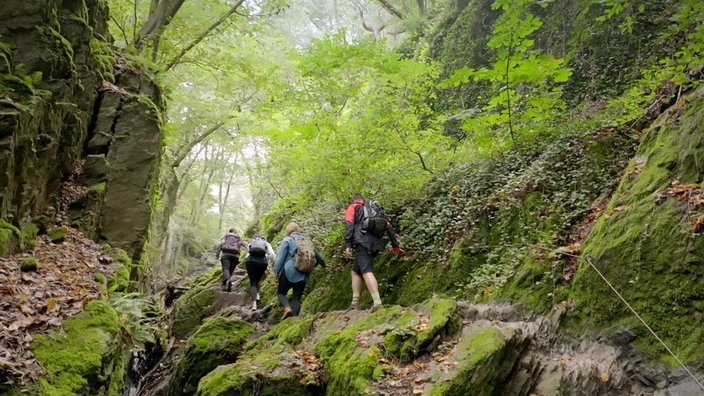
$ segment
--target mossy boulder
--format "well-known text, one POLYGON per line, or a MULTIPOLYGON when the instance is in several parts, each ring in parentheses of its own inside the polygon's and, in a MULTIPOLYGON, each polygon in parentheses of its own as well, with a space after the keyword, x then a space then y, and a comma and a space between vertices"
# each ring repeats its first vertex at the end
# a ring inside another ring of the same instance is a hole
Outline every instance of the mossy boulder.
POLYGON ((121 327, 116 311, 104 300, 95 300, 88 303, 82 313, 63 322, 61 330, 44 335, 37 335, 31 346, 33 353, 47 372, 46 376, 40 379, 36 385, 38 393, 47 396, 80 395, 103 395, 118 396, 122 394, 122 386, 124 382, 124 350, 120 334, 121 327))
POLYGON ((248 323, 241 320, 219 316, 206 321, 192 336, 185 347, 182 357, 176 365, 170 384, 173 394, 191 395, 195 393, 200 379, 219 365, 233 363, 237 358, 245 342, 254 331, 254 327, 248 323))
POLYGON ((431 396, 454 395, 493 395, 498 394, 505 390, 503 383, 508 376, 521 353, 522 349, 520 346, 522 338, 519 332, 514 329, 505 329, 501 330, 494 327, 471 326, 466 328, 461 341, 452 356, 453 360, 457 362, 458 369, 445 373, 441 371, 437 373, 438 377, 433 384, 428 384, 427 394, 431 396))
POLYGON ((314 395, 322 393, 320 384, 317 360, 311 353, 297 350, 306 338, 311 336, 316 316, 301 316, 284 321, 252 343, 246 346, 245 351, 234 364, 219 366, 202 379, 198 386, 198 395, 282 395, 314 395))
POLYGON ((66 237, 66 230, 61 227, 57 227, 49 232, 48 235, 52 243, 60 243, 64 241, 66 237))
POLYGON ((457 302, 447 299, 432 299, 409 308, 393 306, 370 313, 363 311, 334 311, 313 315, 305 315, 284 320, 267 333, 245 347, 245 351, 235 363, 218 367, 203 378, 198 385, 198 395, 256 394, 265 395, 289 394, 296 395, 328 394, 363 395, 375 380, 379 380, 393 370, 390 361, 411 361, 414 357, 432 352, 438 345, 440 340, 458 333, 463 326, 457 302))
POLYGON ((667 360, 672 358, 644 327, 595 270, 592 265, 604 276, 653 330, 685 362, 704 362, 704 327, 702 321, 704 310, 704 240, 700 234, 700 220, 704 214, 700 197, 704 196, 701 186, 703 172, 701 159, 704 155, 704 99, 698 95, 686 99, 658 118, 647 132, 636 156, 632 161, 604 216, 598 222, 584 243, 581 264, 574 283, 573 295, 577 303, 575 321, 595 325, 601 329, 630 325, 639 336, 641 345, 655 356, 660 355, 667 360))
POLYGON ((260 353, 251 355, 246 361, 239 361, 233 364, 219 366, 202 379, 198 386, 197 395, 206 396, 225 396, 232 395, 255 396, 273 396, 280 395, 303 396, 324 394, 318 386, 307 384, 300 379, 310 376, 306 372, 306 362, 303 357, 291 348, 284 344, 277 344, 260 353))
POLYGON ((0 219, 0 255, 5 255, 13 253, 20 245, 20 232, 18 228, 0 219))
POLYGON ((216 299, 216 285, 219 279, 220 274, 220 270, 215 269, 200 276, 193 281, 189 290, 178 298, 175 303, 172 333, 176 338, 184 339, 190 336, 201 324, 204 318, 208 317, 214 313, 214 303, 216 299))
POLYGON ((35 258, 24 258, 20 264, 20 268, 22 272, 36 272, 39 268, 39 264, 37 259, 35 258))

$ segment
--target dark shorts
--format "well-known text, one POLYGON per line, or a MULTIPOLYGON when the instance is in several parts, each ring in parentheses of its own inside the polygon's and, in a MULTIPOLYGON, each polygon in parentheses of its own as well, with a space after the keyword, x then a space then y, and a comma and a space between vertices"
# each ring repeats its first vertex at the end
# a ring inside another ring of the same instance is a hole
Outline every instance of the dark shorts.
POLYGON ((366 248, 360 245, 359 245, 354 248, 355 250, 355 260, 351 270, 361 276, 365 273, 373 272, 373 267, 372 263, 374 258, 376 254, 372 253, 366 248))

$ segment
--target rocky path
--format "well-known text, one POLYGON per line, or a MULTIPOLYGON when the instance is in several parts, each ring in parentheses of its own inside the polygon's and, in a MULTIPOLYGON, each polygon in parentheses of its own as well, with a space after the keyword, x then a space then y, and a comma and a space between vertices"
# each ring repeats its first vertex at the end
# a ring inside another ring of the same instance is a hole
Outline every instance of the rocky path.
MULTIPOLYGON (((216 284, 215 312, 247 321, 256 328, 250 338, 262 338, 258 350, 243 350, 236 364, 230 365, 231 377, 245 369, 256 371, 257 383, 248 384, 249 378, 243 378, 244 387, 266 388, 268 384, 279 384, 292 380, 287 386, 300 388, 301 394, 333 394, 343 388, 352 393, 383 396, 402 395, 510 394, 515 395, 628 395, 676 396, 702 395, 701 388, 684 371, 650 366, 632 347, 633 335, 629 329, 620 329, 607 338, 592 340, 585 337, 574 339, 560 335, 557 330, 568 305, 558 305, 550 315, 538 316, 509 305, 456 303, 446 299, 453 308, 438 314, 442 301, 410 307, 389 307, 375 313, 364 311, 337 311, 289 319, 277 327, 268 317, 272 306, 252 311, 247 291, 238 284, 247 276, 241 269, 233 277, 233 292, 221 292, 216 284), (360 378, 332 366, 368 362, 368 356, 376 356, 374 376, 363 379, 364 391, 349 386, 360 378), (258 367, 258 358, 277 355, 281 362, 276 369, 258 367), (297 327, 310 329, 294 345, 285 340, 297 327), (337 346, 326 352, 320 352, 330 343, 337 346), (352 348, 347 356, 338 352, 346 348, 352 348), (397 340, 402 347, 395 347, 391 340, 397 340), (452 317, 461 318, 457 324, 452 317)), ((186 340, 174 342, 154 369, 143 376, 138 387, 134 387, 130 396, 148 396, 167 395, 166 386, 186 340)), ((237 390, 231 389, 226 394, 237 394, 237 390)))

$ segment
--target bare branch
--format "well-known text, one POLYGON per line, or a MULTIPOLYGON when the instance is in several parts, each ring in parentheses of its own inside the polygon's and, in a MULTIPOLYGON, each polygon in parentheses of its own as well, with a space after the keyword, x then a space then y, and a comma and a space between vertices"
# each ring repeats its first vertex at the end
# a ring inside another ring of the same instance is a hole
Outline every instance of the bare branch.
POLYGON ((400 19, 405 19, 405 16, 392 4, 387 0, 377 0, 378 3, 386 10, 391 14, 395 16, 400 19))
POLYGON ((198 44, 210 34, 214 30, 228 19, 232 14, 236 13, 237 9, 241 6, 244 0, 239 0, 236 4, 216 21, 212 24, 189 44, 181 50, 181 52, 172 60, 166 65, 165 70, 169 70, 173 68, 180 60, 184 55, 198 44))
POLYGON ((435 173, 427 167, 421 152, 417 151, 418 150, 413 150, 410 146, 406 141, 405 137, 399 130, 395 124, 394 123, 393 128, 397 133, 408 150, 413 153, 417 155, 421 163, 422 169, 431 174, 435 173))

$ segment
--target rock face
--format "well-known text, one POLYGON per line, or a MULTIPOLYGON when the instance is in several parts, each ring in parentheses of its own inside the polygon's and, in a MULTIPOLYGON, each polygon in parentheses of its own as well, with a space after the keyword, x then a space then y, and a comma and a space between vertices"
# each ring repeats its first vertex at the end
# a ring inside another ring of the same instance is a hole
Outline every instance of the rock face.
POLYGON ((702 164, 700 159, 704 154, 704 88, 700 87, 661 115, 647 131, 636 155, 632 160, 604 215, 595 226, 584 245, 580 269, 575 279, 575 288, 580 317, 584 322, 601 327, 615 322, 631 325, 645 350, 664 359, 673 359, 602 279, 595 269, 601 273, 665 343, 685 362, 701 362, 704 337, 702 318, 704 311, 704 240, 701 235, 704 218, 702 214, 702 164))
POLYGON ((107 23, 108 11, 104 2, 90 0, 21 2, 0 10, 0 96, 0 245, 0 254, 23 248, 32 237, 29 225, 52 220, 60 203, 69 211, 73 224, 95 239, 100 239, 127 250, 134 258, 138 258, 146 237, 154 182, 161 152, 161 110, 164 106, 160 91, 142 70, 124 66, 124 59, 117 59, 111 50, 107 23), (53 197, 62 182, 84 170, 81 181, 86 188, 74 201, 61 203, 53 197), (85 158, 85 167, 79 166, 85 158))

